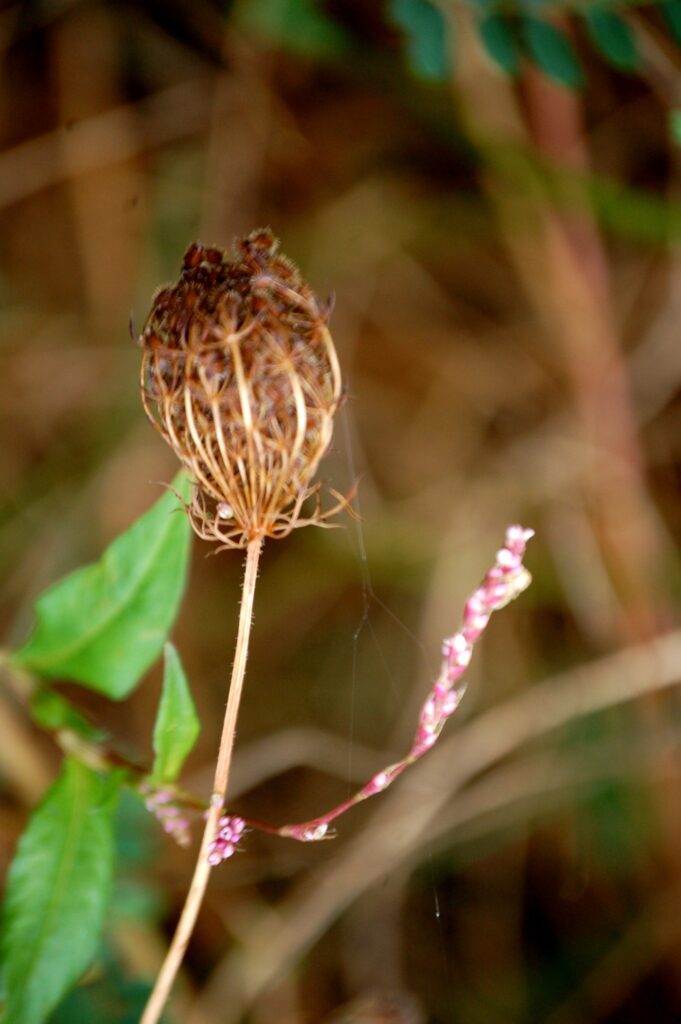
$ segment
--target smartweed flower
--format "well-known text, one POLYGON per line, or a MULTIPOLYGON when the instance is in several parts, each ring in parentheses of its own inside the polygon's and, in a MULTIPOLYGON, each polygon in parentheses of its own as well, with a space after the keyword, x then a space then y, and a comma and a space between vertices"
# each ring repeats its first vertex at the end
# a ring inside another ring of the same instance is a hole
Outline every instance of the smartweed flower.
POLYGON ((234 259, 230 261, 220 250, 193 243, 187 250, 178 282, 157 292, 140 339, 143 350, 141 389, 147 415, 191 474, 197 486, 188 511, 195 531, 203 538, 220 542, 223 548, 247 547, 251 540, 286 536, 294 527, 321 522, 345 503, 341 498, 331 511, 321 513, 318 491, 312 480, 331 439, 333 420, 341 395, 341 377, 335 349, 327 326, 328 313, 288 259, 278 253, 278 243, 268 229, 260 229, 236 243, 234 259), (313 495, 317 501, 305 516, 304 502, 313 495))

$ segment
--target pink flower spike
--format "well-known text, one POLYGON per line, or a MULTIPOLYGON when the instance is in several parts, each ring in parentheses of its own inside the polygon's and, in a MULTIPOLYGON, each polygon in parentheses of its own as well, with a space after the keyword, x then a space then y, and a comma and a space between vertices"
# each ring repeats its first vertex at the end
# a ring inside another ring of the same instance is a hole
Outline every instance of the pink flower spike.
POLYGON ((442 703, 442 717, 449 717, 457 708, 461 698, 459 694, 454 691, 450 691, 442 703))
MULTIPOLYGON (((466 668, 470 662, 472 655, 472 647, 466 640, 466 645, 456 654, 455 661, 456 666, 466 668)), ((461 639, 465 641, 464 637, 461 639)))
POLYGON ((419 730, 414 744, 411 753, 413 756, 415 754, 419 756, 426 751, 432 748, 437 740, 437 732, 431 731, 419 730))
POLYGON ((486 609, 486 610, 472 617, 466 623, 462 631, 466 639, 470 642, 470 631, 477 631, 479 635, 486 627, 489 621, 491 609, 486 609))
POLYGON ((321 816, 306 822, 285 825, 275 830, 278 834, 302 841, 312 841, 325 837, 329 823, 360 802, 383 791, 405 770, 435 745, 445 722, 458 708, 464 693, 465 681, 461 682, 471 657, 473 647, 487 626, 492 613, 516 598, 531 583, 531 576, 522 563, 526 544, 535 532, 514 524, 507 529, 504 546, 496 552, 495 563, 488 571, 483 581, 468 599, 464 607, 463 624, 456 633, 442 641, 442 662, 438 677, 420 710, 417 729, 410 751, 402 760, 392 764, 376 774, 356 793, 321 816))
POLYGON ((447 668, 447 679, 450 684, 456 683, 461 676, 465 673, 466 666, 458 665, 454 665, 447 668))
POLYGON ((474 645, 486 627, 489 616, 477 616, 473 621, 467 624, 464 628, 464 634, 471 644, 474 645))
POLYGON ((513 552, 508 548, 501 548, 496 554, 496 562, 499 567, 507 570, 517 568, 520 563, 520 557, 518 553, 513 552))
POLYGON ((245 824, 242 818, 223 814, 218 821, 218 829, 216 837, 209 845, 207 856, 208 863, 212 866, 216 866, 224 860, 229 859, 234 853, 237 845, 243 833, 245 824))
POLYGON ((484 607, 480 591, 478 590, 468 600, 464 608, 464 623, 482 612, 484 607))
POLYGON ((325 823, 321 823, 315 827, 309 828, 302 833, 302 837, 304 841, 318 841, 325 837, 329 826, 325 823))
POLYGON ((508 527, 506 532, 505 545, 509 550, 522 556, 524 552, 527 541, 535 535, 535 531, 529 528, 524 528, 517 524, 508 527))
POLYGON ((186 847, 191 844, 190 823, 183 810, 171 792, 163 789, 153 791, 150 784, 146 784, 139 790, 143 793, 149 793, 144 802, 146 809, 154 815, 166 834, 170 835, 180 846, 186 847))
POLYGON ((372 796, 386 788, 390 784, 390 779, 387 773, 383 772, 379 772, 362 788, 362 794, 366 797, 372 796))
POLYGON ((488 589, 486 596, 486 603, 489 608, 495 608, 499 602, 504 601, 508 593, 509 587, 507 581, 496 583, 488 589))

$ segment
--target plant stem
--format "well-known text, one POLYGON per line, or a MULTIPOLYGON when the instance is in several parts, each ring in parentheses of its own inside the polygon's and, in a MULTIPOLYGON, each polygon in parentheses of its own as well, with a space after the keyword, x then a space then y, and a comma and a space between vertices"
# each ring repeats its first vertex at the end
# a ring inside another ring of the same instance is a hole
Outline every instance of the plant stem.
POLYGON ((209 846, 216 834, 218 821, 222 813, 229 779, 236 725, 247 659, 255 588, 262 539, 258 538, 249 542, 242 586, 242 594, 236 647, 209 809, 194 874, 174 936, 139 1024, 157 1024, 166 1002, 190 940, 206 889, 211 869, 207 859, 209 846))

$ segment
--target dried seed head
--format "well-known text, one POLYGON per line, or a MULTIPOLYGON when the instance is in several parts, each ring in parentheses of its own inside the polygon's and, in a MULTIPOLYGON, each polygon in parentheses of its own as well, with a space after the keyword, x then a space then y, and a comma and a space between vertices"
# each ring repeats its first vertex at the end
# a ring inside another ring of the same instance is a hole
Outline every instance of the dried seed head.
POLYGON ((203 538, 220 541, 225 547, 243 547, 256 537, 282 537, 298 526, 319 522, 331 513, 321 514, 318 502, 312 513, 303 518, 303 502, 319 490, 311 481, 329 444, 341 392, 340 372, 324 308, 287 258, 277 254, 278 244, 269 230, 258 230, 236 244, 235 259, 231 261, 219 250, 194 244, 187 249, 179 281, 157 294, 141 335, 143 354, 141 377, 142 398, 149 418, 191 474, 197 487, 188 512, 195 530, 203 538))

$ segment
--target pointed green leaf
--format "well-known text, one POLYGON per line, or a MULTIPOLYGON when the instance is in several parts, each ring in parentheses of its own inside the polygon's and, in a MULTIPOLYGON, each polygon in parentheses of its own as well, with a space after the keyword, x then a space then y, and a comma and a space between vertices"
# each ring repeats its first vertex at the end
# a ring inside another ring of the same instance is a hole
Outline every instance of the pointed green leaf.
POLYGON ((583 84, 583 70, 572 45, 567 36, 548 21, 539 18, 527 17, 523 21, 524 33, 530 56, 539 68, 559 83, 572 88, 577 88, 583 84))
POLYGON ((200 725, 187 680, 177 651, 171 643, 167 643, 164 649, 165 661, 162 693, 154 729, 153 742, 155 757, 152 775, 156 779, 163 782, 174 782, 178 776, 185 760, 195 743, 200 731, 200 725))
POLYGON ((485 49, 491 58, 503 71, 512 76, 517 74, 519 69, 519 58, 518 49, 511 26, 506 18, 499 14, 491 14, 481 19, 479 23, 479 29, 481 40, 485 49))
MULTIPOLYGON (((176 495, 169 491, 129 529, 115 540, 97 563, 78 569, 46 591, 35 604, 36 626, 27 643, 13 657, 19 665, 40 675, 77 681, 114 699, 126 697, 159 654, 176 615, 185 584, 190 540, 190 526, 176 495)), ((173 484, 184 500, 189 496, 190 483, 182 473, 173 484)))
POLYGON ((677 43, 681 44, 681 0, 664 0, 661 4, 661 9, 665 20, 673 37, 677 43))
POLYGON ((639 63, 639 55, 634 34, 627 22, 613 12, 602 6, 592 6, 585 9, 585 23, 590 35, 598 49, 609 62, 620 69, 630 71, 635 69, 639 63))
POLYGON ((408 64, 416 76, 431 81, 447 81, 450 74, 450 57, 448 47, 448 27, 442 12, 428 0, 391 0, 389 8, 391 19, 404 33, 408 64))
POLYGON ((32 816, 20 842, 9 872, 4 908, 0 949, 6 997, 3 1024, 41 1024, 86 968, 95 954, 111 889, 114 857, 113 820, 119 783, 115 777, 102 778, 78 761, 66 760, 62 774, 32 816))

